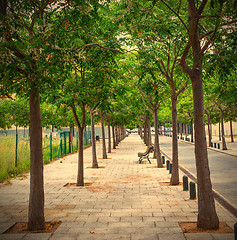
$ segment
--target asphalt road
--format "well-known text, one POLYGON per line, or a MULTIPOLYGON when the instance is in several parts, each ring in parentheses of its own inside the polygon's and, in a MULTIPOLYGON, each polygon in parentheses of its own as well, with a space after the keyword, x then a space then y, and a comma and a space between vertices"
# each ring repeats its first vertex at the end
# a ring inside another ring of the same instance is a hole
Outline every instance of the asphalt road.
MULTIPOLYGON (((233 205, 237 208, 237 157, 232 156, 211 150, 208 149, 208 154, 209 164, 211 175, 211 179, 213 188, 225 198, 233 205)), ((194 145, 187 143, 179 141, 179 163, 187 169, 194 175, 196 176, 196 167, 194 151, 194 145)), ((172 138, 168 137, 160 136, 160 144, 161 150, 165 152, 169 157, 172 157, 172 149, 171 142, 172 138)))

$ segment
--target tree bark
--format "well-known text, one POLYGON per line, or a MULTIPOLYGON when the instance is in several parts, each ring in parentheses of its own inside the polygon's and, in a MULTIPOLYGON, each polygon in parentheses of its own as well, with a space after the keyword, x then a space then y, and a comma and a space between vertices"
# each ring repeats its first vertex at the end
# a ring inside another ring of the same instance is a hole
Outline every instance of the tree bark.
POLYGON ((230 120, 230 130, 231 138, 231 142, 234 142, 233 131, 232 124, 232 120, 230 120))
POLYGON ((80 186, 84 186, 84 167, 83 150, 83 133, 84 129, 82 127, 78 126, 78 147, 79 145, 78 152, 78 169, 77 180, 77 184, 75 185, 80 186))
POLYGON ((30 194, 29 199, 28 222, 28 230, 30 231, 45 230, 44 206, 44 192, 43 169, 43 164, 42 141, 42 128, 41 119, 40 102, 40 98, 38 88, 35 88, 30 95, 30 161, 30 194))
POLYGON ((106 149, 105 136, 104 121, 103 114, 101 114, 101 118, 102 132, 102 139, 103 153, 103 157, 102 155, 103 159, 107 159, 106 149))
POLYGON ((159 142, 159 131, 158 124, 157 109, 155 109, 153 114, 154 116, 155 133, 155 141, 154 145, 156 157, 157 162, 157 166, 158 168, 162 168, 163 166, 163 162, 161 156, 159 142))
POLYGON ((208 229, 217 229, 219 226, 219 220, 216 212, 214 199, 212 191, 212 186, 210 177, 210 173, 208 159, 206 140, 205 130, 204 115, 203 92, 202 79, 202 67, 199 62, 198 66, 199 70, 196 69, 193 74, 192 80, 194 111, 195 139, 195 150, 196 164, 197 174, 198 196, 198 213, 197 226, 201 228, 208 229))
POLYGON ((96 148, 95 135, 94 118, 94 114, 92 109, 90 110, 91 122, 91 127, 92 143, 92 168, 97 168, 99 167, 98 164, 96 152, 96 148))
POLYGON ((111 153, 111 133, 110 124, 110 120, 108 120, 108 153, 111 153))
POLYGON ((221 119, 219 122, 219 141, 221 141, 221 119))
POLYGON ((144 142, 146 145, 147 146, 148 145, 148 141, 147 130, 147 120, 146 118, 144 125, 144 142))
POLYGON ((224 134, 224 123, 223 116, 223 112, 221 109, 221 126, 222 140, 222 150, 227 150, 227 147, 224 134))
POLYGON ((210 121, 210 117, 208 113, 206 113, 207 117, 208 125, 208 133, 209 147, 211 147, 211 139, 212 141, 211 132, 210 125, 211 125, 210 121))
POLYGON ((115 128, 116 127, 112 126, 112 130, 113 142, 113 149, 116 149, 116 145, 115 132, 115 128))
POLYGON ((147 124, 148 138, 148 146, 151 146, 152 145, 151 132, 151 127, 150 118, 148 115, 147 124))
POLYGON ((172 175, 170 180, 170 184, 173 185, 178 185, 179 183, 179 171, 178 154, 178 150, 177 131, 177 97, 175 93, 173 93, 171 98, 172 102, 172 131, 173 129, 172 138, 172 175))
POLYGON ((194 140, 193 141, 194 137, 193 131, 194 133, 193 128, 193 119, 191 119, 191 142, 195 141, 194 140))

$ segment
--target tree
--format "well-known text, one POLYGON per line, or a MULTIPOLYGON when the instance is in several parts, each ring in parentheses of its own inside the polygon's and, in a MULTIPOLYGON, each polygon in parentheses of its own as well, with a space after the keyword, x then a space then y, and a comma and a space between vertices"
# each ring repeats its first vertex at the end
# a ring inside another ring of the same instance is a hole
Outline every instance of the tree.
POLYGON ((2 34, 1 37, 1 84, 1 95, 10 96, 15 93, 27 96, 29 98, 30 112, 30 156, 31 160, 30 177, 30 193, 29 202, 28 227, 29 231, 45 229, 44 208, 43 166, 42 143, 42 132, 40 102, 40 92, 47 90, 48 86, 53 87, 54 83, 47 78, 50 70, 54 65, 55 59, 50 58, 50 52, 55 51, 55 46, 52 41, 54 34, 60 27, 64 20, 64 16, 67 8, 67 4, 56 5, 48 0, 28 1, 24 0, 20 1, 16 1, 0 0, 1 30, 2 34), (56 19, 52 25, 51 19, 56 19), (52 3, 53 8, 50 7, 52 3), (61 11, 63 8, 65 11, 61 11))
POLYGON ((187 40, 179 63, 183 70, 187 73, 191 80, 193 92, 194 112, 195 140, 195 148, 196 164, 198 184, 198 213, 197 226, 201 228, 210 229, 215 229, 219 227, 219 220, 216 212, 213 194, 212 193, 212 187, 208 162, 204 122, 204 113, 203 94, 202 77, 203 67, 202 62, 206 52, 213 42, 220 26, 232 22, 233 12, 231 14, 231 8, 232 2, 224 1, 215 2, 215 3, 212 7, 213 1, 209 2, 206 0, 199 1, 189 0, 187 5, 179 5, 177 10, 174 10, 169 2, 162 0, 161 1, 174 16, 178 17, 187 34, 187 40), (181 6, 183 11, 184 15, 181 14, 181 6), (186 21, 182 19, 186 17, 186 21), (189 57, 191 53, 192 58, 189 57))

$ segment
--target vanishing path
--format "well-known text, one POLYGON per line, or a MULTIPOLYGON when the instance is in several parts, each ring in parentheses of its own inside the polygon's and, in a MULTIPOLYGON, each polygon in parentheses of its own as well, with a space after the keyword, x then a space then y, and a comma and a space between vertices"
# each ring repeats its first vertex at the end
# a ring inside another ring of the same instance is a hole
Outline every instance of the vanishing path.
MULTIPOLYGON (((92 169, 91 148, 86 149, 84 154, 85 164, 85 182, 92 186, 78 187, 74 186, 64 187, 68 183, 75 183, 77 170, 77 154, 73 154, 45 166, 44 170, 45 180, 45 215, 46 221, 62 220, 62 223, 54 233, 8 234, 2 233, 16 222, 26 222, 29 193, 29 176, 12 180, 12 185, 1 186, 0 191, 0 239, 32 240, 110 240, 114 239, 135 240, 164 240, 223 239, 227 240, 235 238, 233 233, 224 234, 210 233, 183 233, 178 222, 197 221, 197 200, 189 200, 189 192, 182 191, 182 186, 168 186, 163 182, 169 182, 170 176, 165 168, 160 169, 156 168, 156 161, 152 159, 152 165, 145 161, 138 165, 137 151, 145 151, 146 147, 137 134, 132 134, 121 142, 116 150, 109 154, 107 159, 99 159, 99 169, 92 169)), ((216 204, 220 221, 225 221, 232 229, 237 219, 221 206, 216 204)), ((98 156, 102 156, 101 143, 97 143, 98 156)))

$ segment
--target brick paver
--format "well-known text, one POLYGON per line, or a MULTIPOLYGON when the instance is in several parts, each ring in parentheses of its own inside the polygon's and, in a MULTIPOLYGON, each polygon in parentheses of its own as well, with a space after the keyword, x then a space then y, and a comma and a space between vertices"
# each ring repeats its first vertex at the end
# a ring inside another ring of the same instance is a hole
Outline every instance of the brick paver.
MULTIPOLYGON (((154 159, 151 164, 143 160, 143 164, 138 164, 137 152, 145 151, 146 147, 138 136, 132 134, 120 143, 117 149, 108 154, 108 159, 98 159, 100 169, 91 169, 91 148, 86 149, 84 154, 85 164, 85 183, 91 183, 91 186, 81 187, 64 187, 68 183, 75 183, 77 171, 77 154, 69 155, 44 167, 45 181, 45 215, 46 221, 61 220, 62 223, 55 233, 13 234, 2 234, 6 229, 16 222, 26 222, 29 193, 29 177, 11 180, 12 184, 0 188, 0 239, 43 239, 48 240, 65 239, 98 240, 103 239, 160 240, 173 239, 177 240, 206 239, 233 239, 234 234, 183 234, 179 226, 178 221, 196 221, 197 215, 197 200, 189 200, 189 192, 182 192, 182 186, 161 186, 158 182, 169 182, 170 175, 165 168, 161 169, 156 168, 156 163, 154 159)), ((216 204, 218 214, 221 221, 226 221, 232 228, 237 219, 221 206, 216 204)), ((98 157, 102 156, 101 149, 101 144, 97 144, 98 157)), ((182 179, 182 172, 179 177, 182 179)))

